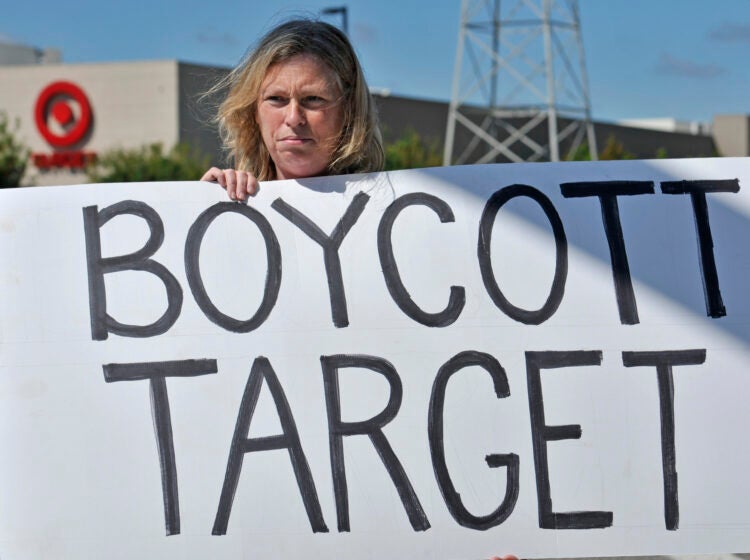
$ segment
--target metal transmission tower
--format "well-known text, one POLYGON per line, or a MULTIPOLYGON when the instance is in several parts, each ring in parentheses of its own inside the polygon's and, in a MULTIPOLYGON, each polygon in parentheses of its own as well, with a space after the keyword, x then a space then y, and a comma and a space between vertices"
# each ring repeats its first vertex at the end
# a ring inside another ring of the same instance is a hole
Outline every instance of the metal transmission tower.
POLYGON ((454 74, 453 89, 448 118, 444 156, 444 165, 501 161, 559 161, 561 156, 575 153, 586 139, 592 159, 598 159, 591 112, 577 0, 463 0, 460 31, 454 74))

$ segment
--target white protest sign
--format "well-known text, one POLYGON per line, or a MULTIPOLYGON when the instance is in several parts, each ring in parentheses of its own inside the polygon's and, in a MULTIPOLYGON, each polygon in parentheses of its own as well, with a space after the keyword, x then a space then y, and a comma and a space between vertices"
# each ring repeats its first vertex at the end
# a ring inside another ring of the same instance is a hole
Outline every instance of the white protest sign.
POLYGON ((165 183, 24 189, 0 192, 0 556, 13 559, 274 558, 303 553, 313 559, 470 559, 510 552, 529 557, 750 551, 750 406, 750 193, 749 159, 702 160, 473 166, 269 183, 247 205, 228 202, 220 188, 202 183, 165 183))

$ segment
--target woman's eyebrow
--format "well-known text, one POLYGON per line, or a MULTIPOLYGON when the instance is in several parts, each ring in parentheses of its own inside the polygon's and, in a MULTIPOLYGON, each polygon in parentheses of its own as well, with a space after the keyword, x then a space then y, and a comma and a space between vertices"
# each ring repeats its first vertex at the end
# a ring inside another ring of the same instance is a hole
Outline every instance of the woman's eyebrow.
POLYGON ((317 94, 325 93, 333 96, 336 95, 339 89, 336 85, 324 82, 311 84, 304 84, 296 88, 288 88, 288 87, 276 84, 272 84, 262 89, 261 90, 261 95, 266 95, 270 93, 276 94, 277 93, 300 95, 304 96, 310 94, 310 93, 317 94))
POLYGON ((302 94, 311 92, 316 93, 324 92, 333 93, 339 89, 334 85, 327 82, 319 82, 321 83, 301 85, 297 90, 302 94))
POLYGON ((277 93, 287 92, 288 88, 279 85, 275 85, 271 84, 261 89, 261 94, 264 95, 270 92, 277 93))

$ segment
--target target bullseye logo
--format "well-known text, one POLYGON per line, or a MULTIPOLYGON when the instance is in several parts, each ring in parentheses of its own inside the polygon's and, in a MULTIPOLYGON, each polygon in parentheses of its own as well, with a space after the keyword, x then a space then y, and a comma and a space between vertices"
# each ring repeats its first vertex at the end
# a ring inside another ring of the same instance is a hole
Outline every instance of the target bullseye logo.
POLYGON ((81 88, 72 82, 64 81, 57 81, 45 87, 38 97, 35 108, 35 119, 38 130, 50 145, 57 148, 69 148, 82 140, 90 129, 92 122, 92 113, 91 106, 87 97, 81 88))
POLYGON ((36 152, 31 154, 31 160, 38 169, 44 171, 54 169, 67 168, 73 170, 80 170, 96 160, 96 152, 82 151, 75 146, 83 141, 91 129, 93 122, 91 105, 86 95, 78 85, 68 81, 56 81, 46 86, 37 97, 34 113, 37 129, 44 138, 55 150, 51 153, 36 152))

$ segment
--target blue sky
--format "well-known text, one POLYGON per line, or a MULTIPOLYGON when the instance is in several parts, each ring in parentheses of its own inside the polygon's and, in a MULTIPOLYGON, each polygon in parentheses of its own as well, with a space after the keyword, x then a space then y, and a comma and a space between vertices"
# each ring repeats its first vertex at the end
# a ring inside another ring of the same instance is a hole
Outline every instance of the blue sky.
MULTIPOLYGON (((708 120, 718 113, 750 113, 750 0, 579 0, 594 118, 605 120, 648 117, 672 117, 689 120, 708 120)), ((0 21, 0 39, 43 47, 60 47, 66 62, 90 62, 149 59, 173 59, 232 67, 247 48, 274 23, 295 15, 316 15, 322 7, 342 5, 342 1, 254 1, 142 0, 116 1, 70 0, 66 2, 47 0, 12 1, 12 8, 6 8, 0 21)), ((443 100, 450 99, 460 15, 460 0, 348 0, 350 34, 364 66, 370 84, 403 95, 443 100)), ((338 23, 340 19, 332 16, 328 21, 338 23)))

